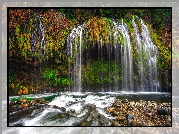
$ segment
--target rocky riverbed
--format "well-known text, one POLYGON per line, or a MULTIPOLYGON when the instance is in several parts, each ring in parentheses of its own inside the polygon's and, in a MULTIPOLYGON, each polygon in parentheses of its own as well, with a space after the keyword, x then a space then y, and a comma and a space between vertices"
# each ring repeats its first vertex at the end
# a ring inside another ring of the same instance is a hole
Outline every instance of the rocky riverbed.
POLYGON ((45 100, 46 99, 36 99, 28 100, 24 98, 19 99, 21 100, 15 101, 10 101, 9 104, 9 112, 12 113, 23 110, 38 106, 45 105, 43 104, 47 104, 50 102, 45 100))
MULTIPOLYGON (((51 121, 56 120, 66 121, 73 118, 77 118, 79 120, 72 124, 75 126, 166 126, 171 127, 171 103, 157 103, 153 101, 146 101, 142 100, 136 101, 130 101, 127 99, 116 99, 109 105, 105 107, 105 102, 102 102, 104 108, 99 108, 103 112, 99 112, 99 109, 96 105, 92 104, 85 104, 85 101, 83 99, 69 102, 67 107, 56 105, 49 105, 49 102, 44 99, 39 99, 27 100, 24 98, 19 99, 21 100, 15 101, 10 101, 9 106, 9 123, 17 122, 19 120, 26 117, 32 118, 39 114, 46 110, 52 111, 56 109, 57 110, 54 114, 50 113, 49 117, 47 116, 42 119, 42 122, 45 122, 47 120, 51 121), (83 105, 83 107, 80 113, 74 109, 67 110, 69 106, 74 106, 74 105, 78 106, 78 104, 83 105), (79 117, 80 114, 80 118, 79 117)), ((13 126, 22 126, 25 124, 21 123, 10 124, 13 126)), ((176 121, 178 118, 173 117, 176 121)))
POLYGON ((118 99, 116 99, 112 106, 108 107, 105 108, 106 113, 111 115, 112 117, 116 117, 115 118, 112 125, 117 126, 169 126, 167 127, 171 126, 171 115, 172 111, 171 107, 171 103, 157 103, 153 101, 142 101, 144 100, 136 101, 129 101, 126 99, 122 100, 118 99))
MULTIPOLYGON (((36 114, 41 112, 46 108, 48 103, 50 102, 43 99, 36 99, 28 100, 24 98, 19 99, 21 100, 15 101, 10 101, 9 104, 9 123, 12 123, 17 121, 21 119, 30 116, 28 115, 32 115, 33 112, 36 112, 36 114)), ((18 124, 14 124, 13 126, 22 126, 22 124, 20 123, 16 123, 18 124)))

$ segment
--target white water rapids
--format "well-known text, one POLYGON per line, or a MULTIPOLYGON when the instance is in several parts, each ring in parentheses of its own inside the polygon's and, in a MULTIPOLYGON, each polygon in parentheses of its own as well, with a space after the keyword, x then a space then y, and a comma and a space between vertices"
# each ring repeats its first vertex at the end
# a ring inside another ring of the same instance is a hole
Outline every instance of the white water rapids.
MULTIPOLYGON (((48 104, 44 109, 40 110, 39 109, 35 110, 28 116, 24 118, 19 119, 17 122, 10 123, 10 126, 15 126, 16 124, 20 124, 23 126, 78 126, 83 122, 87 122, 89 126, 100 126, 102 122, 105 126, 109 126, 110 124, 110 120, 115 118, 105 112, 104 110, 106 107, 110 107, 114 102, 117 99, 139 100, 153 100, 157 102, 169 101, 170 95, 169 93, 144 92, 102 92, 98 93, 88 92, 64 92, 66 93, 61 93, 50 102, 48 104), (65 111, 62 110, 65 109, 65 111), (100 117, 99 119, 97 118, 100 117)), ((33 98, 37 98, 37 96, 40 97, 40 95, 34 95, 33 98)), ((51 96, 51 94, 48 95, 51 96)))

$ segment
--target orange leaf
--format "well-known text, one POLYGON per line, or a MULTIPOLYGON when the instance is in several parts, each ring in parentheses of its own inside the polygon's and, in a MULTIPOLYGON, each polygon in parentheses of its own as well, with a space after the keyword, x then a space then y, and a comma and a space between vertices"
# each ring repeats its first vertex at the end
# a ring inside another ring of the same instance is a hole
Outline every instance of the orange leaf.
POLYGON ((14 84, 12 82, 11 86, 13 90, 14 88, 14 84))

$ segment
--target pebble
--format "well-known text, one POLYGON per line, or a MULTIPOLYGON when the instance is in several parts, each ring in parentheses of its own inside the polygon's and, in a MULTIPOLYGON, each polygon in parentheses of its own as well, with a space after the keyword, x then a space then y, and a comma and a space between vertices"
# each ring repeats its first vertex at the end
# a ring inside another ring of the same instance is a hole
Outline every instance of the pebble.
POLYGON ((124 98, 123 103, 127 103, 128 101, 129 100, 125 99, 124 98))
POLYGON ((66 108, 65 107, 61 107, 59 108, 63 111, 61 112, 66 112, 66 108))
POLYGON ((49 102, 44 100, 46 99, 41 99, 27 100, 25 98, 21 98, 21 99, 18 100, 20 101, 10 101, 9 104, 10 104, 9 107, 9 111, 10 113, 21 110, 26 109, 33 106, 39 106, 43 104, 47 104, 49 102))
MULTIPOLYGON (((116 118, 116 123, 117 121, 120 125, 129 126, 171 126, 171 115, 170 113, 171 107, 170 103, 157 103, 153 101, 148 101, 140 100, 136 102, 134 101, 130 101, 126 99, 122 100, 118 100, 118 98, 111 107, 107 107, 106 109, 106 113, 116 118), (119 109, 119 102, 121 107, 119 109), (115 115, 118 114, 118 116, 115 115)), ((177 120, 177 117, 174 118, 177 120)))
POLYGON ((146 116, 151 117, 152 115, 152 113, 146 113, 146 116))
POLYGON ((118 117, 117 115, 117 120, 122 121, 126 120, 125 119, 125 117, 120 115, 118 117))
POLYGON ((128 122, 129 121, 134 120, 134 115, 132 114, 128 114, 127 117, 128 122))
POLYGON ((140 123, 136 121, 133 120, 129 122, 129 126, 146 126, 146 124, 140 123))

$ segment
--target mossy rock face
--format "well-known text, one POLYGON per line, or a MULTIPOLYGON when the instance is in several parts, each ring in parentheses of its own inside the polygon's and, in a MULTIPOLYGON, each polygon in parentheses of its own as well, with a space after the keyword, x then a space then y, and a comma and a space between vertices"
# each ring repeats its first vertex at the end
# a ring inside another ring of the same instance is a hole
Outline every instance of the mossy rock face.
MULTIPOLYGON (((114 29, 113 18, 121 24, 123 22, 127 25, 129 33, 131 37, 131 43, 132 53, 135 66, 138 58, 136 52, 137 50, 133 24, 131 19, 135 18, 137 27, 138 27, 141 34, 142 26, 140 22, 140 18, 146 22, 151 34, 152 39, 158 48, 159 52, 158 61, 159 82, 161 83, 162 79, 162 75, 166 74, 166 89, 170 82, 171 73, 165 73, 165 68, 171 69, 171 27, 168 23, 172 20, 169 19, 170 11, 164 10, 147 10, 135 9, 131 10, 125 9, 106 10, 100 9, 49 9, 38 10, 34 9, 14 9, 9 11, 9 56, 11 59, 9 63, 13 72, 9 74, 10 81, 9 84, 10 90, 9 95, 18 95, 34 93, 41 93, 40 90, 48 91, 47 88, 52 86, 62 90, 66 90, 68 85, 72 85, 72 82, 68 80, 68 64, 73 64, 73 59, 68 57, 66 52, 67 46, 67 38, 72 30, 73 27, 84 23, 83 48, 90 50, 90 44, 94 43, 97 47, 98 43, 102 44, 103 49, 107 45, 112 45, 114 48, 114 29), (39 25, 41 21, 44 29, 45 39, 45 54, 43 58, 41 54, 41 44, 42 38, 38 32, 40 28, 39 25), (36 46, 36 53, 30 51, 31 47, 32 34, 36 34, 35 40, 37 41, 36 46), (50 69, 50 72, 55 70, 53 77, 45 77, 50 69), (41 81, 34 82, 37 78, 35 74, 39 74, 41 81), (27 88, 26 90, 22 90, 16 85, 21 85, 27 88), (34 85, 37 85, 36 89, 31 91, 34 85), (41 65, 41 72, 37 68, 41 65), (18 67, 23 66, 24 71, 18 67), (140 16, 139 18, 135 17, 134 15, 140 16), (25 77, 26 79, 19 77, 21 76, 25 77)), ((96 77, 98 75, 91 73, 85 68, 84 69, 85 74, 82 79, 84 81, 88 80, 88 84, 94 85, 93 92, 97 84, 106 83, 112 83, 113 81, 109 78, 107 78, 103 81, 96 77), (89 77, 90 75, 94 77, 89 77)), ((120 32, 118 42, 121 45, 125 39, 120 32)), ((140 78, 136 78, 136 82, 140 82, 140 78)), ((178 56, 175 55, 175 60, 178 61, 178 56)), ((135 76, 138 77, 138 72, 136 71, 135 76)), ((108 72, 102 69, 99 71, 108 72)), ((92 52, 96 53, 95 48, 92 52)), ((52 92, 56 92, 56 89, 52 92)))
POLYGON ((110 32, 112 32, 113 24, 112 20, 102 17, 101 18, 95 17, 91 19, 89 19, 89 21, 85 24, 85 28, 86 28, 88 32, 89 38, 90 39, 94 42, 92 43, 97 43, 97 41, 98 41, 102 38, 103 38, 102 42, 103 46, 105 44, 109 44, 110 39, 109 38, 110 36, 110 32))
MULTIPOLYGON (((72 22, 65 17, 62 13, 55 10, 47 10, 43 11, 30 9, 26 10, 22 9, 18 9, 12 10, 12 8, 9 12, 10 20, 9 26, 10 38, 9 36, 10 42, 9 48, 10 52, 10 56, 20 56, 25 58, 25 59, 29 57, 29 56, 33 57, 37 57, 40 58, 41 37, 39 30, 44 28, 45 44, 46 49, 45 50, 46 54, 45 58, 52 57, 54 56, 54 52, 58 52, 56 51, 62 52, 63 48, 64 48, 65 40, 71 31, 72 27, 72 22), (35 49, 36 53, 34 53, 30 51, 31 47, 31 40, 33 37, 35 41, 36 39, 35 49), (42 26, 40 27, 39 25, 41 22, 42 26)), ((64 58, 64 54, 59 57, 64 58)))

